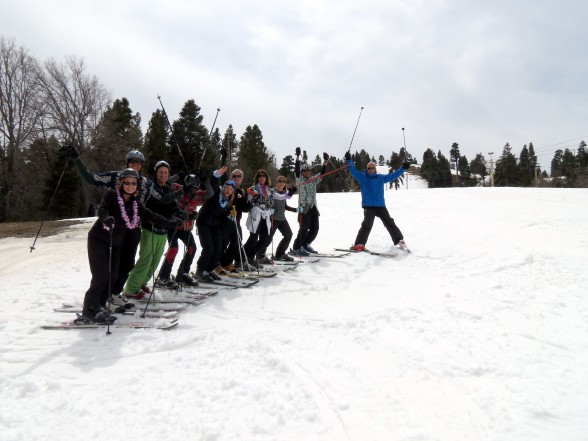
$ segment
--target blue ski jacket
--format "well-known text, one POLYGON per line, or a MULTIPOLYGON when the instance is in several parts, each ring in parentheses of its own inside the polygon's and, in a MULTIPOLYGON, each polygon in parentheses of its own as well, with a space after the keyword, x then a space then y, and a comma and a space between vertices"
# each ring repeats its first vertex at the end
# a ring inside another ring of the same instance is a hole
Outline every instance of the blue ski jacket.
POLYGON ((353 177, 359 184, 361 188, 362 200, 362 207, 385 207, 384 192, 384 188, 386 183, 393 181, 404 174, 405 169, 401 167, 393 172, 386 174, 377 174, 379 173, 368 174, 367 171, 359 172, 351 160, 348 160, 349 171, 353 177))

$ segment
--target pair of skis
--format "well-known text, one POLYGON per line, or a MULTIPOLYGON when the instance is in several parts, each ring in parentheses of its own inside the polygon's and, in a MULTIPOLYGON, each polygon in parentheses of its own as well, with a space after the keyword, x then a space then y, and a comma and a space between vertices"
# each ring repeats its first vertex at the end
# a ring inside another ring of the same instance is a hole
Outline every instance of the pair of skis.
MULTIPOLYGON (((147 304, 148 296, 141 299, 133 299, 136 308, 124 310, 120 313, 116 314, 117 320, 109 326, 116 328, 127 328, 140 329, 149 328, 165 330, 174 328, 178 323, 177 313, 192 304, 196 304, 218 293, 218 291, 195 289, 185 289, 179 292, 159 288, 154 294, 155 298, 147 304), (140 307, 143 303, 147 307, 140 307)), ((108 326, 102 323, 83 323, 74 321, 64 322, 44 325, 40 328, 47 330, 80 329, 94 329, 108 326)), ((63 304, 60 308, 54 308, 54 312, 79 314, 83 311, 81 305, 63 304)))
POLYGON ((366 249, 362 250, 355 250, 351 248, 343 249, 345 248, 335 248, 336 251, 345 251, 349 254, 350 253, 365 253, 377 256, 388 258, 400 258, 405 257, 412 252, 407 248, 395 248, 394 252, 388 252, 390 253, 383 252, 379 252, 366 249))

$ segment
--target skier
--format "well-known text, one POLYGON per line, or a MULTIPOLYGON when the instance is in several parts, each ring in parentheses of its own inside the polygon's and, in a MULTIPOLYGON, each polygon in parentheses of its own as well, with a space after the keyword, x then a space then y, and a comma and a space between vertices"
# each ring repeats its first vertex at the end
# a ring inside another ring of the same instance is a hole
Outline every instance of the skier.
POLYGON ((323 155, 324 162, 320 173, 313 176, 309 164, 305 161, 301 166, 300 156, 301 152, 298 146, 295 152, 296 156, 295 167, 295 173, 296 181, 299 191, 299 209, 301 210, 299 214, 299 231, 293 245, 293 254, 299 256, 308 256, 318 252, 310 245, 318 235, 319 227, 319 218, 320 214, 317 207, 316 191, 318 186, 322 180, 321 176, 326 173, 329 155, 325 152, 323 155))
MULTIPOLYGON (((140 299, 151 290, 145 288, 158 266, 165 249, 168 229, 143 219, 142 226, 142 232, 140 241, 139 256, 133 268, 129 273, 124 289, 124 297, 140 299)), ((177 201, 173 200, 169 203, 162 202, 163 197, 172 193, 172 188, 167 182, 169 178, 170 167, 168 163, 162 160, 157 162, 154 168, 156 176, 153 188, 160 196, 158 200, 149 197, 146 207, 168 219, 177 218, 183 220, 185 216, 184 212, 180 210, 177 201)))
POLYGON ((203 186, 200 185, 200 179, 196 174, 191 174, 185 177, 183 188, 177 182, 172 185, 172 189, 182 188, 183 194, 179 202, 180 208, 186 215, 186 221, 179 225, 176 231, 168 231, 168 237, 169 247, 155 283, 156 287, 176 289, 179 287, 178 282, 190 286, 197 286, 198 282, 189 274, 190 270, 196 251, 196 244, 194 236, 192 232, 194 224, 198 214, 197 207, 201 205, 215 193, 208 178, 205 179, 203 186), (179 266, 175 280, 170 277, 175 258, 178 252, 178 239, 184 243, 186 250, 183 258, 179 266))
POLYGON ((251 208, 251 204, 247 197, 246 191, 242 186, 244 175, 243 171, 239 169, 235 169, 231 175, 231 179, 234 183, 234 206, 236 210, 236 218, 234 223, 234 227, 230 231, 230 235, 228 245, 223 251, 221 262, 222 271, 219 267, 215 270, 220 274, 226 272, 236 272, 238 267, 242 266, 241 257, 241 251, 243 235, 242 229, 240 224, 243 213, 249 212, 251 208))
POLYGON ((376 164, 370 161, 365 172, 359 172, 353 163, 349 151, 347 151, 344 156, 349 166, 349 170, 353 178, 357 181, 361 188, 362 202, 362 207, 364 211, 364 218, 352 249, 357 251, 361 251, 365 250, 365 246, 372 228, 375 216, 380 218, 391 237, 394 245, 404 249, 406 245, 402 234, 391 217, 385 205, 384 192, 385 184, 399 178, 410 167, 410 163, 406 162, 397 170, 391 173, 385 174, 378 174, 376 171, 376 164))
POLYGON ((206 201, 200 210, 197 220, 198 233, 201 246, 201 253, 197 263, 196 275, 198 279, 208 283, 216 280, 220 280, 220 276, 214 271, 220 264, 223 249, 228 245, 229 236, 236 218, 236 213, 234 193, 235 185, 234 181, 228 179, 222 186, 218 185, 220 176, 226 172, 227 167, 225 166, 213 173, 212 185, 215 190, 214 195, 206 201))
POLYGON ((120 272, 126 270, 126 263, 121 260, 125 249, 132 245, 133 236, 128 232, 139 229, 140 218, 165 227, 176 227, 179 222, 167 219, 147 209, 136 195, 136 190, 140 180, 140 176, 136 170, 129 168, 122 170, 119 174, 117 189, 109 189, 103 196, 101 201, 97 220, 88 233, 88 255, 90 268, 92 275, 90 286, 85 295, 82 314, 77 319, 83 322, 111 323, 116 319, 110 315, 110 310, 105 309, 111 289, 109 285, 117 279, 120 272))
MULTIPOLYGON (((279 243, 272 259, 282 261, 293 261, 294 259, 287 254, 288 248, 293 235, 292 231, 285 214, 286 211, 298 213, 298 208, 288 206, 286 199, 282 199, 274 198, 272 208, 273 212, 271 216, 271 230, 269 236, 264 242, 260 241, 257 253, 257 260, 264 264, 272 262, 265 256, 266 251, 274 236, 276 230, 279 230, 283 237, 279 243)), ((286 195, 287 190, 292 196, 296 190, 295 185, 286 190, 287 182, 285 176, 278 176, 275 188, 275 194, 286 195)))
POLYGON ((250 264, 254 265, 261 264, 272 264, 271 260, 264 255, 270 240, 271 226, 271 216, 275 210, 272 208, 275 200, 285 200, 290 198, 292 194, 296 191, 295 187, 283 193, 277 193, 271 186, 271 181, 266 170, 261 169, 257 171, 254 183, 247 191, 249 201, 251 202, 252 206, 247 219, 246 225, 250 233, 249 237, 243 248, 250 264))

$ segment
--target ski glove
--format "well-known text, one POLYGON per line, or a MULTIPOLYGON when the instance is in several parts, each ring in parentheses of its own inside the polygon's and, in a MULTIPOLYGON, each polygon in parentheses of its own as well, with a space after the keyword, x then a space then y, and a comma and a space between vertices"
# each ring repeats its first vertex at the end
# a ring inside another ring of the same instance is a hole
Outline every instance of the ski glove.
POLYGON ((186 170, 182 170, 175 174, 180 182, 184 180, 187 175, 188 174, 186 170))
POLYGON ((113 216, 107 216, 103 221, 103 225, 109 228, 109 229, 114 227, 115 223, 115 220, 113 216))
POLYGON ((300 207, 297 207, 296 212, 298 213, 302 213, 304 212, 304 208, 302 206, 298 206, 300 207))
POLYGON ((402 167, 404 170, 408 170, 409 169, 411 164, 408 162, 404 162, 402 165, 402 167))
POLYGON ((295 154, 296 156, 300 156, 301 152, 301 148, 300 147, 296 147, 295 154))
POLYGON ((227 155, 227 149, 223 147, 220 151, 221 155, 221 167, 225 165, 226 165, 227 155))
POLYGON ((291 196, 295 194, 297 191, 297 187, 294 185, 290 186, 287 190, 287 191, 291 196))
POLYGON ((80 155, 78 151, 75 147, 74 147, 70 145, 66 146, 61 149, 60 150, 64 152, 65 155, 68 160, 73 160, 77 159, 81 156, 80 155))
POLYGON ((172 217, 167 223, 166 228, 171 229, 175 229, 183 223, 183 221, 182 220, 175 217, 172 217))
POLYGON ((179 211, 174 214, 174 217, 183 221, 187 219, 187 216, 185 212, 183 211, 179 211))
POLYGON ((329 160, 329 156, 328 153, 324 152, 323 154, 323 158, 326 162, 327 161, 329 160))
POLYGON ((344 156, 345 160, 351 160, 351 155, 349 151, 347 151, 344 156))

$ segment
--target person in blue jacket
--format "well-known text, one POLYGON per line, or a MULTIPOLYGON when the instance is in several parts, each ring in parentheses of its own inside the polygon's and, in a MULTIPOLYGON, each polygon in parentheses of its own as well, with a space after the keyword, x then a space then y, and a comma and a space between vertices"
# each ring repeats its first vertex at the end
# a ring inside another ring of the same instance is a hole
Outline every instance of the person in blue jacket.
POLYGON ((345 158, 349 166, 349 170, 352 176, 359 184, 361 188, 362 200, 362 207, 364 211, 364 218, 352 248, 357 251, 363 251, 372 228, 375 216, 380 218, 391 237, 394 245, 402 248, 406 247, 402 233, 391 217, 385 205, 384 192, 385 184, 389 182, 393 181, 403 175, 405 170, 409 169, 411 163, 405 162, 399 169, 387 174, 378 174, 376 171, 376 164, 373 162, 368 163, 367 168, 365 172, 360 172, 353 163, 349 151, 345 152, 345 158))

